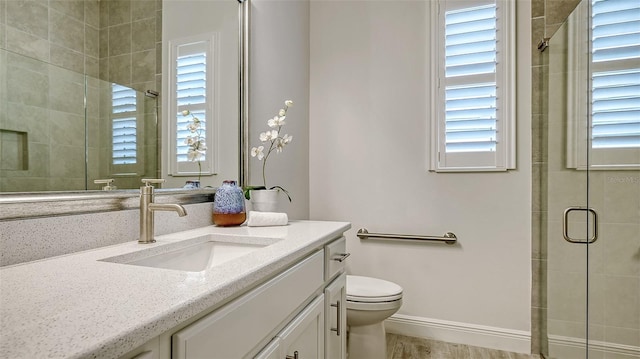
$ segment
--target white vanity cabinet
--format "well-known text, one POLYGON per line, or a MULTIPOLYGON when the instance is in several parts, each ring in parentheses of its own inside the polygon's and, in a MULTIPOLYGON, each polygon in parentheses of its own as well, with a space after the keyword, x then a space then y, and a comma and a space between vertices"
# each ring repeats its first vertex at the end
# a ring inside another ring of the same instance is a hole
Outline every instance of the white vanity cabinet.
MULTIPOLYGON (((148 358, 175 359, 230 358, 288 359, 346 359, 346 353, 346 276, 344 272, 345 239, 342 237, 331 242, 275 277, 188 325, 161 335, 159 339, 160 355, 148 358)), ((125 357, 131 358, 142 353, 144 359, 149 353, 141 348, 125 357)))
POLYGON ((223 227, 209 225, 157 236, 157 243, 142 245, 133 241, 0 268, 0 358, 42 358, 54 355, 67 358, 150 359, 220 358, 227 359, 278 358, 295 357, 297 351, 299 359, 344 359, 344 350, 336 328, 344 332, 344 305, 340 302, 346 254, 343 234, 352 227, 349 222, 292 220, 285 226, 263 227, 223 227), (177 257, 182 265, 203 259, 208 268, 196 273, 185 267, 169 269, 177 257), (221 243, 248 244, 239 251, 226 251, 229 247, 221 243), (199 250, 204 242, 209 242, 207 250, 199 250), (67 315, 69 307, 73 309, 73 315, 67 315))
POLYGON ((323 286, 323 251, 318 251, 271 280, 183 329, 172 335, 172 359, 227 358, 244 358, 288 318, 315 293, 323 286))
POLYGON ((319 295, 254 358, 258 359, 304 359, 313 358, 346 359, 346 275, 344 271, 345 260, 348 256, 345 237, 342 237, 324 246, 324 274, 325 280, 323 293, 319 295))

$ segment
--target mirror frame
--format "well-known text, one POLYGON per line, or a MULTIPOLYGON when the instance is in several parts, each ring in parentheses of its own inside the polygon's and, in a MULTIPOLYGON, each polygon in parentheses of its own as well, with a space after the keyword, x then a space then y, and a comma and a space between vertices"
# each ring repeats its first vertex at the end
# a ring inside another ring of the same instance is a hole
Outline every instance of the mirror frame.
MULTIPOLYGON (((0 221, 92 213, 126 210, 139 208, 139 201, 140 191, 133 190, 97 191, 45 192, 29 192, 4 193, 0 194, 0 221)), ((239 4, 238 8, 239 30, 239 64, 238 69, 239 91, 239 159, 238 180, 241 187, 248 183, 249 174, 248 157, 249 70, 250 0, 237 0, 239 4)), ((169 203, 188 204, 208 202, 212 202, 216 188, 208 189, 159 189, 155 191, 157 203, 169 203)))

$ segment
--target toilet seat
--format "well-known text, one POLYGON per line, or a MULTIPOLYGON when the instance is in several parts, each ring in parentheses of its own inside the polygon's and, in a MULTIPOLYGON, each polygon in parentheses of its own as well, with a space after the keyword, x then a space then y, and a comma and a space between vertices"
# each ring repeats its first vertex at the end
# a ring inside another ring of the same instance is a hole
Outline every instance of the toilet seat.
POLYGON ((361 276, 347 275, 346 296, 347 301, 363 303, 373 303, 394 302, 402 299, 403 288, 392 282, 376 278, 367 277, 361 276))

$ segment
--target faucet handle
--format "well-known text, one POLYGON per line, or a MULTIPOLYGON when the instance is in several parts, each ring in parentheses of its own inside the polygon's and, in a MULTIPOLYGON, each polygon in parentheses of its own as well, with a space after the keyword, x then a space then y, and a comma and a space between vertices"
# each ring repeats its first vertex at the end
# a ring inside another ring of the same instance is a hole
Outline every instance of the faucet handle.
POLYGON ((166 181, 163 179, 141 179, 141 180, 144 184, 145 187, 153 187, 153 184, 158 184, 163 183, 166 181))
POLYGON ((117 189, 117 187, 111 184, 114 182, 114 179, 97 179, 93 181, 96 184, 102 184, 106 185, 102 187, 102 190, 106 191, 113 190, 117 189))

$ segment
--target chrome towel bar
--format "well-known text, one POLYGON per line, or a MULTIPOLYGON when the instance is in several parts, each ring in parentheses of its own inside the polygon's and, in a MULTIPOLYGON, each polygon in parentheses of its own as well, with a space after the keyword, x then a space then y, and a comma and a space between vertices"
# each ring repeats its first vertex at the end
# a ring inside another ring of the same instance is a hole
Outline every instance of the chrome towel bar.
POLYGON ((415 235, 393 234, 371 233, 365 228, 358 229, 357 235, 360 239, 375 238, 395 239, 412 240, 436 241, 440 241, 450 245, 457 243, 457 238, 455 234, 451 232, 446 232, 443 237, 435 236, 415 235))

